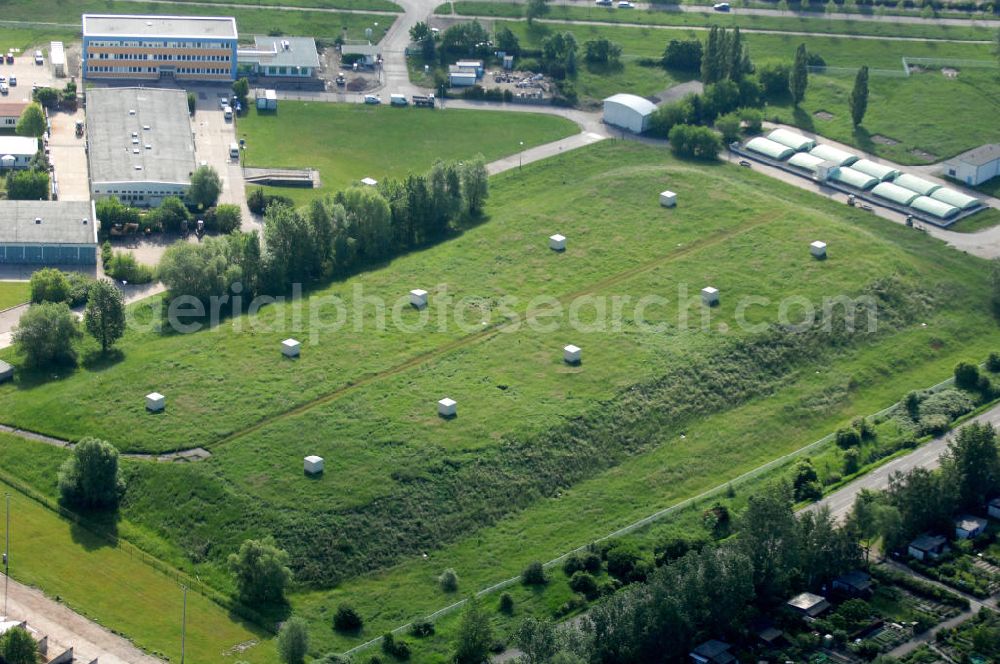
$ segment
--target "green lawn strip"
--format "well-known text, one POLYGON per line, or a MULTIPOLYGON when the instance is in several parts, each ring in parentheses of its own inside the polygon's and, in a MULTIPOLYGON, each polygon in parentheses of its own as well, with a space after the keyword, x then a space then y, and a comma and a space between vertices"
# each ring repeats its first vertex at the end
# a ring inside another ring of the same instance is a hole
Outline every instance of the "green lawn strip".
MULTIPOLYGON (((692 27, 716 26, 770 31, 841 35, 989 41, 994 34, 990 29, 964 26, 950 26, 931 23, 925 24, 840 20, 811 17, 742 15, 738 13, 725 15, 713 12, 691 13, 657 10, 624 10, 592 6, 552 5, 545 20, 591 21, 650 25, 692 27)), ((453 9, 457 15, 503 18, 520 18, 524 16, 524 5, 505 2, 481 2, 474 0, 460 0, 442 5, 435 10, 436 14, 451 14, 453 9)))
POLYGON ((45 44, 54 40, 72 41, 78 37, 79 30, 70 27, 50 26, 24 27, 15 27, 7 23, 0 23, 0 51, 6 52, 12 48, 24 51, 36 46, 45 44))
POLYGON ((174 0, 181 5, 190 1, 228 4, 236 3, 254 7, 287 6, 306 8, 341 9, 356 11, 377 11, 402 12, 401 6, 390 0, 174 0))
POLYGON ((311 167, 320 170, 322 187, 315 190, 280 188, 272 191, 291 196, 299 203, 343 189, 365 177, 380 179, 429 171, 435 160, 460 160, 481 153, 490 161, 515 153, 523 141, 524 149, 563 138, 580 131, 575 123, 554 115, 415 108, 299 102, 283 102, 277 114, 258 114, 255 110, 239 121, 238 132, 247 139, 247 165, 273 167, 311 167))
POLYGON ((30 297, 30 290, 28 282, 18 282, 0 281, 0 311, 29 302, 30 297))
POLYGON ((990 208, 979 212, 950 226, 948 230, 965 233, 973 233, 988 229, 1000 224, 1000 210, 994 208, 990 208))
MULTIPOLYGON (((142 562, 140 556, 133 556, 86 529, 67 521, 0 480, 0 490, 11 493, 11 575, 15 580, 39 588, 76 611, 125 636, 150 653, 176 661, 180 656, 181 588, 175 580, 142 562)), ((273 662, 275 657, 272 640, 260 630, 233 619, 226 610, 195 592, 189 591, 187 601, 186 655, 193 661, 220 661, 224 652, 241 644, 249 647, 238 655, 240 659, 250 662, 273 662)), ((57 462, 59 449, 0 433, 0 447, 5 467, 15 463, 13 455, 24 455, 24 463, 17 463, 22 470, 43 460, 49 469, 57 462)))
MULTIPOLYGON (((260 8, 248 6, 244 8, 226 7, 225 15, 235 17, 240 31, 245 36, 278 32, 289 35, 305 35, 331 40, 342 34, 349 38, 364 39, 366 28, 372 27, 374 31, 373 39, 380 40, 392 22, 392 18, 385 15, 283 10, 276 8, 260 8)), ((52 22, 79 25, 82 13, 98 13, 215 16, 220 14, 220 8, 186 3, 133 2, 117 0, 80 0, 70 3, 47 0, 36 2, 29 0, 11 0, 4 3, 3 20, 34 22, 41 31, 47 30, 43 23, 52 22)))
MULTIPOLYGON (((827 12, 853 14, 875 17, 907 16, 924 18, 922 9, 915 7, 881 5, 877 7, 862 4, 834 3, 819 2, 789 3, 789 9, 784 13, 799 12, 819 15, 827 12)), ((935 18, 957 18, 964 19, 989 18, 989 13, 964 11, 957 9, 952 9, 947 5, 935 8, 935 18)), ((745 8, 756 8, 776 10, 780 10, 779 2, 774 2, 751 0, 740 0, 735 11, 745 8)), ((682 4, 711 7, 714 3, 701 0, 688 0, 682 4)), ((676 3, 655 3, 653 4, 668 6, 676 3)), ((892 18, 884 18, 888 21, 892 18)))

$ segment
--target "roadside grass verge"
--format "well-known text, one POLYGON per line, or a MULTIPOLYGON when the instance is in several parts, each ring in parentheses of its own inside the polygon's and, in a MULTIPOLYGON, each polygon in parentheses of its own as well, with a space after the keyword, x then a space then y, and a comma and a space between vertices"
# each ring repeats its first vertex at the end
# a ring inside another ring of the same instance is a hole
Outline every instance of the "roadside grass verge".
POLYGON ((402 12, 402 8, 396 3, 389 0, 174 0, 181 4, 194 1, 214 3, 229 4, 237 3, 255 7, 288 6, 308 8, 340 9, 356 11, 379 11, 402 12))
MULTIPOLYGON (((36 587, 79 613, 128 638, 147 652, 176 661, 180 659, 180 625, 183 599, 181 587, 173 580, 84 528, 66 521, 0 480, 0 491, 11 494, 11 577, 19 582, 36 587)), ((236 620, 216 604, 194 592, 188 592, 186 654, 192 661, 219 661, 227 650, 242 644, 247 648, 237 654, 241 660, 261 664, 275 661, 273 641, 259 629, 236 620)), ((0 446, 5 465, 12 461, 12 455, 31 457, 19 467, 26 468, 43 459, 46 467, 59 461, 64 452, 46 445, 0 434, 0 446)))
POLYGON ((989 208, 961 221, 949 228, 949 230, 965 233, 976 233, 991 228, 1000 224, 1000 210, 993 208, 989 208))
POLYGON ((62 27, 57 25, 49 26, 43 26, 23 27, 14 23, 0 21, 0 51, 6 52, 11 48, 24 50, 55 40, 71 41, 77 38, 80 30, 68 26, 62 27))
MULTIPOLYGON (((308 35, 331 40, 342 34, 350 38, 364 38, 366 28, 373 27, 373 40, 380 40, 393 21, 385 15, 283 10, 273 7, 258 7, 248 4, 246 8, 226 7, 224 14, 236 18, 241 34, 245 35, 274 33, 290 35, 308 35)), ((79 25, 82 13, 216 16, 220 14, 220 8, 183 2, 178 3, 136 2, 117 0, 79 0, 69 3, 52 0, 9 0, 3 4, 3 20, 35 23, 38 30, 45 32, 47 28, 42 23, 51 22, 79 25)), ((77 37, 80 32, 79 28, 74 33, 77 37)))
MULTIPOLYGON (((823 17, 773 16, 748 15, 739 13, 725 14, 709 11, 698 13, 683 13, 654 7, 648 10, 624 10, 613 8, 596 7, 591 3, 587 6, 553 5, 543 19, 559 21, 591 21, 659 26, 698 27, 721 26, 745 29, 853 36, 898 37, 920 39, 945 39, 989 41, 995 33, 987 28, 933 24, 904 24, 900 23, 827 19, 823 17)), ((524 4, 505 2, 481 2, 473 0, 460 0, 439 6, 434 13, 440 15, 456 14, 462 16, 480 16, 498 18, 523 18, 524 4)))
POLYGON ((0 281, 0 311, 12 307, 26 303, 30 300, 30 288, 28 282, 0 281))
POLYGON ((247 139, 247 163, 253 166, 300 168, 312 167, 320 170, 322 187, 318 189, 268 188, 268 192, 286 194, 299 203, 344 189, 365 177, 381 179, 429 171, 436 159, 447 161, 471 158, 480 152, 490 161, 518 152, 522 141, 525 149, 578 133, 577 124, 552 114, 507 113, 492 111, 435 109, 362 105, 283 101, 277 113, 259 113, 254 109, 238 123, 238 133, 247 139))

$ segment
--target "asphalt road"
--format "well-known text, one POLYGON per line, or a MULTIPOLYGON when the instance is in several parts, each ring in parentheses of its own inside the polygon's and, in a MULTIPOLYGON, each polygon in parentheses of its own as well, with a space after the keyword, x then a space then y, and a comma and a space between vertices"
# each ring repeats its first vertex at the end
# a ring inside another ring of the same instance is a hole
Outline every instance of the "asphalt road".
MULTIPOLYGON (((806 511, 827 507, 836 520, 841 520, 846 517, 853 505, 856 496, 862 489, 881 490, 888 486, 888 479, 891 474, 897 472, 907 472, 918 467, 933 469, 938 467, 941 454, 946 450, 948 441, 954 432, 936 439, 918 448, 906 456, 900 457, 861 477, 805 509, 806 511)), ((965 426, 973 422, 985 422, 1000 428, 1000 405, 997 405, 963 424, 965 426)))

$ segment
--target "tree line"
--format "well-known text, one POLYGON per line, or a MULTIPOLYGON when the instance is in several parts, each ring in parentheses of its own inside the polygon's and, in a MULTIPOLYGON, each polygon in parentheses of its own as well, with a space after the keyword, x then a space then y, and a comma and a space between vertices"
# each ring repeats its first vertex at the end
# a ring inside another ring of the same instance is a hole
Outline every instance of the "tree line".
POLYGON ((385 179, 376 187, 353 187, 312 203, 304 209, 296 209, 282 201, 272 201, 266 208, 263 235, 236 232, 224 237, 210 238, 199 244, 180 243, 171 246, 163 256, 159 269, 160 278, 174 295, 192 295, 202 300, 227 293, 231 285, 240 281, 247 299, 260 294, 279 295, 287 292, 294 283, 309 284, 343 276, 412 249, 440 241, 463 219, 480 217, 489 194, 486 161, 481 155, 461 163, 437 162, 428 174, 385 179))

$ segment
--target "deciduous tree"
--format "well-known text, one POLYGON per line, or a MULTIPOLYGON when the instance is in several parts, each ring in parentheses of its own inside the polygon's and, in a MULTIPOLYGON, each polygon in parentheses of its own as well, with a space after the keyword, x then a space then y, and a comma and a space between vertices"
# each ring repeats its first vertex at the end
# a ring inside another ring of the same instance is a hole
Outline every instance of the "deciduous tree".
POLYGON ((853 125, 857 127, 861 125, 867 110, 869 91, 869 70, 867 66, 862 66, 857 73, 852 91, 849 96, 849 106, 853 125))
POLYGON ((59 472, 59 488, 62 499, 69 504, 90 509, 110 508, 116 506, 124 485, 119 471, 118 458, 118 450, 108 442, 95 438, 83 438, 73 448, 73 453, 62 465, 59 472))
POLYGON ((126 328, 125 308, 124 301, 121 291, 105 278, 97 281, 90 286, 86 308, 84 314, 84 322, 87 332, 102 346, 102 352, 106 352, 113 344, 123 336, 126 328))
POLYGON ((804 98, 808 84, 808 56, 805 43, 799 45, 796 51, 790 78, 789 85, 793 103, 797 106, 804 98))
POLYGON ((56 364, 75 364, 77 357, 73 342, 81 336, 77 322, 67 304, 63 302, 57 303, 46 303, 32 305, 22 316, 13 333, 13 342, 29 367, 39 368, 56 364))
POLYGON ((283 603, 285 587, 291 578, 291 572, 287 565, 288 561, 288 554, 278 547, 273 537, 269 536, 261 540, 245 540, 237 553, 230 554, 228 561, 230 569, 234 573, 238 594, 241 600, 251 605, 283 603))
POLYGON ((40 137, 45 133, 46 125, 44 114, 40 105, 36 103, 31 103, 22 112, 17 122, 15 130, 16 134, 20 136, 31 137, 40 137))

